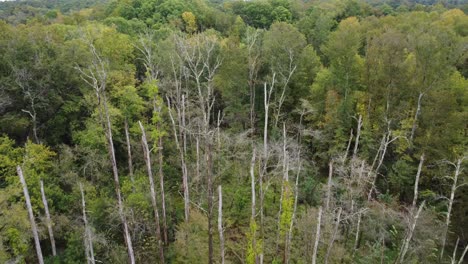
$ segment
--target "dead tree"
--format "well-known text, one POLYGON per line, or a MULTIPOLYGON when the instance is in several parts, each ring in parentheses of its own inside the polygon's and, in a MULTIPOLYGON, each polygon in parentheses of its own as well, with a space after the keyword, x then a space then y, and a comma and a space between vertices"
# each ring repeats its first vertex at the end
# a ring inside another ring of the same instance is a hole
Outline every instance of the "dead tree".
POLYGON ((341 221, 342 208, 340 207, 338 210, 335 221, 336 221, 335 227, 331 238, 328 246, 324 262, 326 264, 328 263, 328 260, 335 240, 339 230, 339 226, 341 221))
POLYGON ((20 179, 20 181, 22 185, 27 209, 31 226, 32 231, 35 243, 36 251, 38 259, 39 264, 44 264, 44 262, 38 233, 32 208, 29 194, 26 182, 21 168, 18 164, 17 169, 17 173, 20 179))
POLYGON ((250 93, 250 127, 253 131, 255 128, 255 87, 260 64, 259 61, 260 54, 258 50, 258 39, 262 30, 257 29, 249 28, 246 33, 246 37, 248 56, 248 61, 249 77, 248 82, 250 93))
POLYGON ((222 188, 220 184, 218 187, 219 200, 218 201, 219 208, 218 206, 218 228, 219 236, 220 240, 221 264, 224 264, 225 262, 225 258, 224 239, 223 231, 222 218, 222 188))
POLYGON ((330 161, 329 164, 329 174, 327 186, 326 203, 325 207, 327 212, 329 210, 331 195, 332 182, 333 170, 333 161, 330 161))
POLYGON ((147 141, 145 130, 141 122, 139 120, 139 124, 142 134, 142 143, 145 161, 150 185, 150 191, 151 199, 155 220, 155 224, 156 238, 158 242, 159 252, 160 263, 164 263, 164 252, 160 228, 160 222, 157 201, 157 197, 152 170, 150 152, 147 141))
POLYGON ((94 252, 92 240, 92 236, 90 228, 88 225, 88 222, 86 214, 86 206, 83 187, 82 183, 79 183, 80 193, 81 193, 82 205, 82 209, 83 219, 85 231, 84 238, 85 250, 87 261, 88 264, 95 264, 94 252))
POLYGON ((353 159, 356 158, 357 153, 359 144, 360 137, 361 133, 362 123, 362 115, 359 115, 358 122, 357 131, 353 153, 353 159))
POLYGON ((130 179, 132 183, 132 190, 135 191, 135 183, 133 169, 132 153, 131 149, 131 145, 130 140, 128 123, 127 118, 125 118, 124 125, 125 136, 126 140, 127 152, 128 163, 129 173, 130 179))
POLYGON ((167 226, 166 207, 166 203, 164 185, 163 161, 163 141, 161 135, 158 140, 158 164, 159 166, 158 171, 160 183, 161 195, 162 214, 163 220, 163 231, 164 243, 167 244, 168 242, 167 226))
POLYGON ((314 245, 312 259, 312 264, 316 264, 318 248, 319 247, 320 237, 321 224, 322 216, 322 206, 320 206, 319 209, 317 219, 316 232, 314 245))
POLYGON ((455 198, 455 194, 457 189, 463 185, 458 185, 458 178, 462 170, 461 167, 462 162, 463 162, 466 157, 465 157, 458 159, 456 164, 452 163, 448 163, 455 167, 455 172, 453 178, 451 178, 453 181, 451 188, 451 190, 448 207, 447 209, 447 213, 444 230, 442 241, 442 245, 441 249, 440 260, 442 260, 445 248, 447 233, 450 226, 451 214, 455 198))
MULTIPOLYGON (((419 208, 413 218, 409 228, 407 232, 406 236, 401 247, 400 253, 397 259, 399 264, 404 263, 404 259, 408 250, 410 242, 412 238, 421 212, 425 204, 424 200, 419 207, 419 208)), ((413 207, 412 210, 414 209, 413 207)))
POLYGON ((425 94, 425 92, 420 92, 418 97, 417 106, 417 107, 413 121, 410 137, 410 142, 413 142, 414 137, 417 126, 418 118, 420 114, 421 110, 421 106, 423 97, 425 94))
POLYGON ((106 93, 106 87, 108 76, 108 63, 101 56, 91 41, 87 39, 86 40, 92 56, 89 66, 85 69, 78 66, 77 68, 81 74, 82 80, 94 89, 97 98, 98 108, 101 123, 104 129, 107 142, 108 152, 114 178, 114 185, 117 198, 118 209, 122 224, 124 233, 124 238, 126 245, 130 263, 135 264, 135 259, 134 252, 127 220, 125 215, 122 195, 121 194, 119 176, 112 133, 112 128, 106 93))
POLYGON ((414 207, 416 207, 416 205, 418 197, 418 191, 419 181, 423 164, 424 162, 424 153, 423 153, 420 158, 420 162, 418 168, 418 170, 416 176, 414 188, 414 195, 412 205, 414 207))
POLYGON ((48 229, 49 235, 53 256, 56 256, 56 248, 54 236, 53 232, 51 216, 50 216, 48 204, 45 193, 44 188, 43 182, 44 181, 40 180, 40 184, 42 200, 43 203, 46 216, 46 224, 48 229))
MULTIPOLYGON (((184 206, 185 222, 188 223, 189 219, 190 204, 189 201, 188 177, 188 173, 186 161, 185 156, 184 145, 185 138, 182 134, 186 132, 180 132, 185 128, 182 128, 176 124, 175 120, 172 113, 172 105, 169 97, 167 97, 168 111, 171 121, 173 129, 176 146, 179 152, 182 172, 183 187, 184 197, 184 206), (179 137, 183 142, 180 142, 179 137), (179 127, 179 129, 176 128, 179 127)), ((182 95, 182 104, 185 104, 185 97, 186 96, 182 95)))

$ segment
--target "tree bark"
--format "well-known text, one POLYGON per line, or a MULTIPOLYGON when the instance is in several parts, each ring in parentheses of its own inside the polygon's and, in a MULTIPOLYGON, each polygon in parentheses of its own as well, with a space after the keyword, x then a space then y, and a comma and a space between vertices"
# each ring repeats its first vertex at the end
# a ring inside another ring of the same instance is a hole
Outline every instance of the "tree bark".
POLYGON ((218 228, 219 236, 220 240, 221 264, 224 264, 225 262, 225 257, 224 238, 223 232, 222 217, 222 188, 220 184, 218 187, 219 200, 218 203, 219 204, 218 211, 218 228))
POLYGON ((42 254, 39 237, 32 208, 29 194, 26 182, 21 168, 18 164, 17 169, 17 173, 20 179, 20 181, 22 185, 27 209, 31 226, 32 231, 35 243, 35 246, 39 264, 44 264, 43 256, 42 254))
POLYGON ((154 213, 155 220, 155 224, 156 238, 158 242, 159 253, 160 263, 164 263, 164 252, 162 240, 161 238, 160 223, 158 208, 157 201, 157 193, 156 195, 154 180, 152 172, 151 160, 150 156, 150 152, 147 141, 145 130, 141 122, 139 120, 139 124, 142 134, 142 143, 145 160, 150 186, 151 201, 154 213))
POLYGON ((320 235, 321 226, 322 212, 322 206, 320 206, 317 218, 316 232, 314 245, 312 259, 312 264, 316 264, 318 248, 319 247, 320 235))
POLYGON ((53 232, 51 216, 50 216, 48 204, 45 194, 43 183, 42 179, 41 181, 40 179, 40 184, 42 200, 43 203, 46 216, 46 222, 49 234, 51 245, 53 256, 56 256, 56 246, 53 232))
POLYGON ((86 206, 83 187, 82 183, 79 183, 79 185, 82 201, 82 208, 83 220, 85 228, 84 240, 85 248, 86 255, 88 264, 95 264, 94 252, 93 247, 91 232, 89 227, 88 224, 86 213, 86 206))

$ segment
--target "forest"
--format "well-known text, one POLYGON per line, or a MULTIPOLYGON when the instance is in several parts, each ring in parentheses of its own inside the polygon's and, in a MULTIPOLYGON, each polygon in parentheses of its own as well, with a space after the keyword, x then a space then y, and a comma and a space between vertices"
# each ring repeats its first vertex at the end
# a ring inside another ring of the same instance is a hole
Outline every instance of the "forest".
POLYGON ((21 0, 0 2, 0 263, 133 263, 239 263, 252 264, 275 263, 395 263, 468 263, 468 12, 468 2, 454 0, 114 0, 21 0))

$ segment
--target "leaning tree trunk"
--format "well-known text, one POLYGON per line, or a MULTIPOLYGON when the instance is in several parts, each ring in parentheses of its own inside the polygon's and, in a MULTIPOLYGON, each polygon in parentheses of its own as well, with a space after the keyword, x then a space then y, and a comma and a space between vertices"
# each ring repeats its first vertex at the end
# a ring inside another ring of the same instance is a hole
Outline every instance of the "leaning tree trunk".
POLYGON ((40 184, 42 200, 44 206, 46 217, 46 222, 49 234, 51 245, 53 256, 56 256, 56 248, 54 236, 53 232, 52 223, 49 211, 48 203, 46 198, 44 190, 43 182, 44 181, 40 180, 40 184))
POLYGON ((141 122, 139 120, 139 124, 142 134, 142 143, 144 155, 150 186, 150 191, 151 199, 155 220, 155 224, 156 238, 158 242, 159 252, 160 263, 164 263, 164 253, 162 239, 161 240, 160 222, 157 201, 157 193, 156 195, 154 180, 152 172, 151 160, 150 156, 150 152, 147 141, 145 130, 141 122))
POLYGON ((35 243, 36 251, 38 259, 39 264, 44 264, 43 256, 42 254, 39 237, 37 229, 31 204, 29 193, 21 167, 18 164, 17 169, 17 173, 20 179, 22 186, 28 213, 32 231, 35 243))

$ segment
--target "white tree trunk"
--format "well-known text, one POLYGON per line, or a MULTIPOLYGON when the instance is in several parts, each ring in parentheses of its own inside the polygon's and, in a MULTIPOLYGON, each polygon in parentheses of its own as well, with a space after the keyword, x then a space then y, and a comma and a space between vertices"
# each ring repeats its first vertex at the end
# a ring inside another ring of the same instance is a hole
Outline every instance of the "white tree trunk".
POLYGON ((420 114, 421 110, 421 105, 423 97, 426 94, 422 92, 420 92, 418 97, 417 106, 417 107, 414 118, 411 132, 410 137, 410 142, 413 142, 414 137, 417 126, 418 118, 420 114))
POLYGON ((414 188, 414 195, 412 204, 413 208, 417 206, 416 205, 418 197, 418 191, 419 181, 423 164, 424 162, 424 153, 423 153, 420 158, 420 162, 418 168, 418 170, 416 176, 414 188))
POLYGON ((43 182, 44 181, 40 180, 40 184, 42 200, 44 206, 46 217, 46 224, 48 229, 51 245, 53 256, 56 256, 56 247, 55 242, 52 225, 52 222, 49 210, 48 204, 45 193, 44 188, 43 182))
POLYGON ((88 224, 86 213, 86 206, 83 187, 82 183, 79 183, 79 185, 82 201, 82 208, 83 220, 85 228, 84 241, 85 246, 85 250, 87 261, 88 264, 95 264, 94 252, 93 248, 92 237, 90 228, 88 224))
POLYGON ((359 144, 360 137, 361 133, 362 123, 362 115, 359 115, 358 122, 356 138, 353 153, 353 159, 356 158, 357 153, 359 144))
POLYGON ((322 206, 320 206, 317 218, 316 232, 314 245, 312 259, 312 264, 316 264, 318 248, 319 247, 320 235, 321 226, 322 212, 322 206))
POLYGON ((43 264, 44 262, 40 244, 39 236, 38 233, 32 208, 29 194, 28 190, 22 170, 20 166, 18 164, 17 169, 17 173, 20 179, 20 181, 22 185, 27 209, 31 226, 32 231, 35 243, 36 251, 38 259, 39 264, 43 264))
POLYGON ((218 203, 219 204, 218 211, 218 229, 220 241, 221 260, 221 264, 224 264, 225 262, 225 258, 224 239, 223 231, 222 218, 222 188, 220 184, 218 187, 219 200, 218 203))
POLYGON ((337 214, 336 218, 336 222, 335 226, 334 231, 330 240, 327 250, 324 262, 326 264, 328 263, 328 260, 335 240, 339 230, 339 226, 341 221, 342 208, 340 207, 337 214))
POLYGON ((333 161, 330 161, 329 164, 329 174, 327 186, 326 203, 326 205, 325 208, 327 212, 329 210, 331 195, 332 180, 333 172, 333 161))
POLYGON ((151 160, 150 156, 150 152, 147 141, 145 130, 141 122, 139 120, 139 124, 142 134, 142 143, 145 160, 150 186, 150 192, 152 205, 154 213, 155 220, 156 238, 158 242, 159 253, 160 263, 164 263, 164 252, 162 240, 161 238, 160 223, 158 208, 157 201, 157 196, 155 188, 154 180, 152 172, 151 160))
POLYGON ((130 140, 128 122, 126 118, 125 117, 124 126, 125 134, 127 150, 128 166, 130 179, 132 183, 132 190, 135 191, 135 185, 133 169, 132 153, 131 148, 131 144, 130 140))
POLYGON ((445 248, 446 242, 447 233, 450 226, 451 212, 452 210, 455 197, 456 190, 458 186, 457 185, 458 179, 460 172, 461 164, 463 160, 464 159, 458 159, 457 163, 455 166, 455 171, 453 179, 453 183, 451 189, 451 190, 448 207, 447 210, 447 216, 446 218, 444 231, 443 235, 441 252, 440 256, 440 260, 442 260, 445 248))
POLYGON ((404 263, 404 259, 406 254, 409 247, 410 242, 413 236, 413 234, 417 224, 417 221, 423 208, 425 204, 425 201, 423 201, 419 207, 414 218, 403 244, 402 243, 401 252, 399 258, 399 264, 404 263))
POLYGON ((166 244, 168 243, 167 226, 166 207, 165 194, 164 183, 163 162, 163 142, 162 137, 159 137, 158 144, 158 160, 159 166, 158 170, 160 183, 161 193, 162 214, 163 220, 163 227, 164 243, 166 244))

